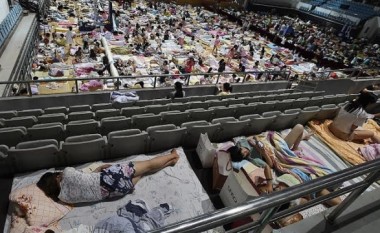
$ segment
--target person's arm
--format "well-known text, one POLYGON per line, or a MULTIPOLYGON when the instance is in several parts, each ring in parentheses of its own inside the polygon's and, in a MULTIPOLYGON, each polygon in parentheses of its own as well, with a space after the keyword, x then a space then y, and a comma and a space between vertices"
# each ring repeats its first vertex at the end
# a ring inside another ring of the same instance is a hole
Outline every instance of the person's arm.
POLYGON ((113 165, 109 164, 105 164, 103 165, 102 165, 96 168, 93 172, 94 173, 100 172, 105 169, 109 168, 109 167, 113 165))

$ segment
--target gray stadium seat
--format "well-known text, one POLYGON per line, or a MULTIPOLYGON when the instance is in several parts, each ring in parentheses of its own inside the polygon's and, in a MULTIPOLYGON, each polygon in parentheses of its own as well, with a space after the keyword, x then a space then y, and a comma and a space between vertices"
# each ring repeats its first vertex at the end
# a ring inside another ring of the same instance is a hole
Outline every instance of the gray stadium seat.
POLYGON ((9 127, 5 128, 0 128, 0 144, 6 145, 9 147, 15 146, 16 145, 24 140, 25 140, 26 134, 27 131, 25 127, 9 127))
POLYGON ((251 95, 251 93, 247 92, 243 92, 241 93, 237 93, 235 94, 235 98, 239 98, 250 97, 251 95))
POLYGON ((143 107, 147 106, 148 105, 153 105, 153 100, 138 100, 140 101, 136 101, 134 105, 136 106, 143 107))
POLYGON ((289 100, 289 98, 296 99, 304 97, 310 97, 308 96, 303 96, 303 93, 301 92, 297 92, 293 93, 289 93, 287 97, 289 100))
POLYGON ((104 118, 111 117, 121 116, 120 115, 120 110, 118 109, 104 109, 100 110, 97 110, 95 114, 95 118, 98 120, 100 120, 104 118))
POLYGON ((170 111, 177 110, 183 112, 190 108, 190 104, 188 103, 169 103, 171 104, 167 104, 169 112, 170 111))
POLYGON ((69 107, 69 112, 80 112, 87 111, 91 111, 91 107, 88 105, 74 105, 69 107))
POLYGON ((210 109, 210 107, 221 106, 228 106, 228 100, 226 99, 222 100, 208 100, 204 102, 207 103, 208 103, 209 107, 210 109))
POLYGON ((59 141, 63 140, 65 135, 64 131, 64 127, 62 123, 57 122, 55 123, 37 124, 27 130, 27 136, 28 140, 34 140, 53 139, 59 141))
POLYGON ((125 107, 127 108, 122 108, 121 111, 121 115, 127 117, 132 117, 134 115, 144 114, 145 110, 144 107, 125 107))
POLYGON ((162 121, 161 122, 161 117, 160 115, 148 114, 143 114, 139 115, 136 115, 132 116, 132 128, 141 129, 139 130, 144 130, 149 127, 152 126, 156 125, 160 125, 162 121))
POLYGON ((44 111, 45 114, 49 114, 62 113, 66 114, 68 111, 66 107, 62 106, 58 107, 55 107, 45 108, 44 111))
POLYGON ((244 103, 244 104, 257 103, 262 102, 263 96, 254 96, 256 97, 245 98, 243 99, 244 103))
POLYGON ((333 104, 337 104, 335 103, 336 101, 336 96, 332 95, 327 95, 329 96, 324 96, 323 100, 322 101, 322 105, 333 104))
POLYGON ((228 106, 238 104, 244 104, 244 99, 228 99, 228 106))
POLYGON ((312 91, 308 91, 306 92, 302 92, 300 93, 300 97, 297 98, 303 97, 307 97, 311 98, 315 96, 316 93, 312 91))
POLYGON ((93 104, 91 108, 93 112, 95 112, 99 110, 109 109, 113 109, 113 107, 111 103, 101 103, 97 104, 93 104))
POLYGON ((102 135, 106 135, 111 132, 113 131, 117 131, 129 129, 131 128, 131 118, 127 118, 124 116, 118 116, 116 117, 109 117, 101 119, 100 124, 100 131, 102 135))
POLYGON ((315 96, 317 97, 312 97, 305 106, 320 106, 322 105, 323 97, 319 96, 315 96))
POLYGON ((222 98, 220 96, 214 95, 205 95, 204 98, 205 96, 205 101, 214 100, 219 100, 222 98))
POLYGON ((329 104, 327 105, 323 105, 320 110, 317 114, 315 118, 318 120, 332 119, 336 116, 340 109, 340 107, 333 104, 329 104))
POLYGON ((175 103, 186 103, 190 101, 190 98, 188 97, 183 97, 181 98, 176 98, 172 99, 172 102, 175 103))
POLYGON ((145 113, 152 113, 157 115, 160 114, 160 113, 168 110, 168 106, 166 105, 149 105, 145 106, 145 113))
POLYGON ((112 104, 113 108, 118 109, 126 108, 129 107, 133 107, 135 102, 129 102, 123 103, 117 102, 113 102, 112 104))
POLYGON ((71 112, 69 113, 67 119, 68 117, 68 121, 73 121, 84 120, 93 119, 94 117, 94 113, 91 111, 80 111, 76 112, 71 112))
POLYGON ((39 170, 39 169, 50 168, 64 165, 62 158, 59 153, 58 142, 52 139, 47 140, 43 140, 31 141, 20 143, 14 148, 9 149, 8 156, 13 159, 17 174, 18 173, 39 170))
POLYGON ((311 107, 304 108, 304 109, 300 111, 299 115, 297 116, 296 123, 299 124, 305 125, 306 124, 311 120, 315 118, 315 117, 319 111, 319 107, 315 106, 311 106, 311 107))
POLYGON ((137 129, 131 129, 129 130, 115 131, 108 134, 109 156, 109 158, 115 158, 124 157, 132 155, 144 154, 147 152, 148 132, 142 132, 137 129))
POLYGON ((205 99, 205 96, 190 96, 190 101, 188 102, 196 102, 201 101, 201 102, 205 101, 206 97, 205 99))
POLYGON ((296 119, 299 114, 299 112, 293 112, 291 113, 282 113, 278 115, 277 116, 274 120, 274 122, 268 128, 276 131, 287 129, 293 127, 296 119))
POLYGON ((71 121, 66 124, 65 127, 66 136, 68 137, 73 136, 87 134, 94 134, 98 133, 99 129, 99 122, 92 119, 88 119, 90 120, 71 121))
POLYGON ((235 109, 235 117, 238 118, 241 116, 246 115, 254 114, 256 109, 257 103, 251 103, 247 105, 242 104, 234 105, 230 105, 230 109, 231 107, 235 109))
POLYGON ((283 93, 279 94, 274 94, 274 96, 273 100, 284 101, 284 100, 292 98, 293 97, 289 97, 289 93, 283 93))
POLYGON ((10 119, 17 116, 17 111, 0 111, 0 118, 6 119, 10 119))
POLYGON ((207 102, 193 101, 195 102, 190 102, 189 104, 189 108, 191 109, 195 109, 199 108, 208 109, 208 104, 207 102))
POLYGON ((338 104, 337 105, 346 101, 347 97, 347 95, 345 94, 337 94, 335 97, 335 99, 334 104, 338 104))
POLYGON ((66 165, 80 164, 90 162, 97 161, 105 159, 106 145, 106 139, 99 134, 88 134, 86 135, 74 136, 66 138, 65 142, 62 143, 61 148, 65 161, 66 165))
POLYGON ((248 120, 243 121, 239 121, 232 117, 224 117, 226 118, 221 118, 213 119, 211 124, 215 124, 219 123, 220 125, 220 130, 217 131, 215 137, 216 142, 224 142, 230 140, 235 137, 239 136, 244 135, 246 129, 250 121, 248 120))
POLYGON ((3 125, 4 123, 5 127, 11 127, 22 126, 27 128, 32 126, 37 123, 37 118, 34 116, 26 116, 24 117, 14 117, 10 119, 4 119, 3 121, 3 125))
POLYGON ((272 102, 266 102, 264 103, 260 103, 255 106, 255 111, 252 113, 250 114, 261 114, 265 112, 269 112, 273 110, 274 110, 274 106, 275 102, 274 103, 272 102))
POLYGON ((271 111, 269 112, 265 112, 261 115, 264 117, 266 117, 277 116, 281 114, 281 112, 279 111, 271 111))
POLYGON ((235 108, 231 107, 220 106, 216 106, 214 107, 210 107, 209 109, 213 110, 213 114, 212 118, 217 118, 230 117, 234 117, 235 113, 235 108))
POLYGON ((185 132, 186 132, 186 128, 176 128, 176 126, 172 124, 167 124, 169 125, 163 125, 148 127, 147 130, 150 139, 148 145, 148 151, 150 152, 154 152, 175 148, 182 145, 183 140, 185 132))
POLYGON ((37 117, 45 113, 44 112, 42 109, 30 109, 26 110, 18 111, 17 116, 21 117, 26 116, 35 116, 37 117))
POLYGON ((305 107, 307 104, 308 106, 308 101, 311 99, 307 98, 303 97, 304 98, 301 98, 294 100, 292 107, 293 108, 301 108, 301 109, 305 107))
POLYGON ((282 101, 276 103, 274 107, 274 110, 283 111, 287 109, 291 109, 295 100, 296 99, 286 99, 282 101))
POLYGON ((189 121, 189 113, 187 112, 163 112, 160 114, 162 118, 162 124, 173 124, 177 126, 179 126, 183 123, 189 121))
POLYGON ((189 121, 199 121, 201 120, 210 121, 212 117, 213 110, 207 110, 200 108, 196 108, 198 109, 190 109, 185 111, 189 113, 189 121))
POLYGON ((249 119, 250 121, 248 124, 247 128, 245 130, 245 135, 253 135, 258 134, 267 130, 270 125, 274 122, 274 119, 278 116, 265 117, 261 117, 261 116, 257 114, 252 114, 254 115, 248 115, 240 117, 240 118, 238 119, 243 121, 249 119))
POLYGON ((186 147, 195 148, 197 145, 199 141, 200 135, 202 133, 207 133, 210 140, 211 141, 215 141, 215 136, 216 132, 220 129, 220 124, 210 124, 209 122, 203 121, 195 121, 191 122, 187 122, 182 124, 181 126, 182 128, 186 128, 186 133, 184 138, 183 145, 186 147))
POLYGON ((153 104, 156 105, 165 105, 173 102, 172 101, 171 99, 154 99, 154 100, 153 104))
POLYGON ((44 123, 51 123, 55 122, 64 123, 67 121, 66 115, 63 113, 54 113, 50 114, 44 114, 38 117, 38 122, 39 124, 44 123))

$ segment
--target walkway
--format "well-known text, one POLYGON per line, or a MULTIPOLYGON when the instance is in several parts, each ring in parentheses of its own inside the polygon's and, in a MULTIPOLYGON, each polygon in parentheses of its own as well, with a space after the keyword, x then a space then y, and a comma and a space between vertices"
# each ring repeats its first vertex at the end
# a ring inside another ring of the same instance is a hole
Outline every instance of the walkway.
MULTIPOLYGON (((22 16, 21 20, 17 26, 6 47, 4 51, 0 56, 0 81, 9 81, 15 65, 22 48, 24 42, 36 15, 35 13, 30 13, 26 16, 22 16)), ((5 89, 5 85, 0 85, 0 97, 5 89)))

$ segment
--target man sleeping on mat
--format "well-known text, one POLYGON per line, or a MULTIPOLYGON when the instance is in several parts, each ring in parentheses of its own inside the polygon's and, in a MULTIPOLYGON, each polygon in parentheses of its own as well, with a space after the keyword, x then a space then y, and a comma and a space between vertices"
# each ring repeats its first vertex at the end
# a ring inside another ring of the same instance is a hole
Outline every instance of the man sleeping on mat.
POLYGON ((135 184, 140 180, 142 176, 154 173, 161 170, 166 167, 175 165, 179 159, 176 149, 173 149, 170 154, 156 157, 150 160, 129 162, 125 164, 105 164, 95 169, 93 173, 84 173, 72 167, 67 167, 61 172, 49 172, 44 174, 37 183, 37 185, 45 194, 56 202, 60 201, 71 204, 78 203, 100 201, 109 198, 116 197, 120 197, 133 192, 135 184))

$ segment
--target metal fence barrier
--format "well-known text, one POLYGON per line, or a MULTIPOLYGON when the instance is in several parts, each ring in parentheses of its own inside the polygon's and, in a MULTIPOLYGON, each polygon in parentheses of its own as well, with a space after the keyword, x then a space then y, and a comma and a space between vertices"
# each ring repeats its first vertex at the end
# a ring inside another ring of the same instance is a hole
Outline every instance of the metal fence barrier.
POLYGON ((196 233, 219 227, 237 220, 256 214, 261 213, 261 218, 258 220, 228 231, 228 233, 237 232, 246 232, 252 230, 255 232, 261 232, 267 224, 322 203, 327 200, 351 192, 331 213, 325 215, 327 223, 333 225, 335 220, 340 216, 342 212, 346 209, 373 183, 380 179, 380 160, 375 160, 356 166, 298 185, 286 189, 281 191, 272 193, 268 195, 262 195, 254 199, 233 207, 228 207, 209 213, 185 220, 151 231, 153 233, 167 233, 175 232, 188 233, 192 232, 196 233), (340 185, 345 182, 362 176, 366 174, 366 178, 362 181, 334 191, 327 195, 318 197, 304 204, 300 205, 278 212, 277 211, 279 207, 295 199, 316 193, 324 189, 340 185))

